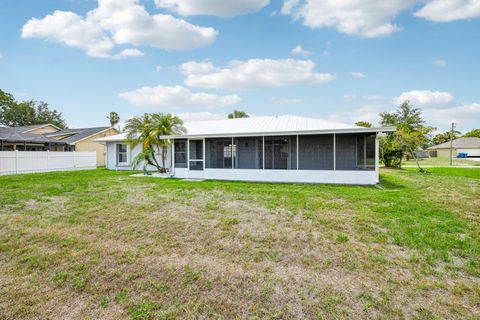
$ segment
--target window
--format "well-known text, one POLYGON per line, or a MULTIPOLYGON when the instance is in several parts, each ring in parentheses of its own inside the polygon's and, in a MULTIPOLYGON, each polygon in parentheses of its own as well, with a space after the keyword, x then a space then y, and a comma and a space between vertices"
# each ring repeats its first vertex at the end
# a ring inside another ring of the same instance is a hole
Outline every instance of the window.
POLYGON ((375 134, 364 134, 352 135, 344 134, 340 135, 336 134, 336 170, 375 170, 375 134))
POLYGON ((116 145, 117 149, 117 164, 126 164, 128 163, 127 150, 127 145, 125 144, 118 144, 116 145))
POLYGON ((334 140, 333 135, 303 135, 305 136, 300 136, 298 141, 299 145, 298 149, 299 155, 299 170, 334 170, 334 140))
POLYGON ((203 170, 203 140, 189 140, 189 158, 190 170, 203 170))
POLYGON ((187 162, 187 140, 175 140, 174 145, 174 157, 175 167, 178 168, 186 168, 188 167, 187 162))
POLYGON ((285 136, 281 137, 265 137, 265 148, 264 146, 265 154, 265 169, 296 169, 296 136, 285 136))
POLYGON ((232 145, 232 138, 220 138, 218 139, 206 139, 205 142, 205 168, 227 168, 232 169, 232 164, 233 152, 234 148, 232 145))
POLYGON ((234 156, 235 162, 234 167, 238 169, 263 169, 263 137, 247 137, 243 138, 234 138, 234 156))

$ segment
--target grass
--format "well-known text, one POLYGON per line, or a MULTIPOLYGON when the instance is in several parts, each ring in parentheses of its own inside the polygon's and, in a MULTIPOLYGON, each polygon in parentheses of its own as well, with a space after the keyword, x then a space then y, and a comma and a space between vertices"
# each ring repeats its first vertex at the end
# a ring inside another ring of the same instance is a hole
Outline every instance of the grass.
MULTIPOLYGON (((419 161, 420 165, 429 166, 450 166, 450 158, 434 157, 433 158, 429 158, 419 159, 419 161)), ((467 159, 453 158, 452 161, 452 165, 455 166, 480 166, 480 162, 478 161, 471 160, 467 159)), ((405 159, 402 163, 402 165, 415 166, 417 165, 415 160, 413 159, 412 159, 407 161, 405 159)))
POLYGON ((346 319, 353 318, 480 319, 480 169, 454 168, 431 168, 428 174, 422 175, 413 170, 382 170, 380 187, 278 184, 208 181, 198 182, 169 179, 149 179, 130 177, 128 173, 102 170, 21 175, 0 177, 0 319, 120 319, 174 319, 178 318, 271 319, 311 318, 326 319, 346 319))

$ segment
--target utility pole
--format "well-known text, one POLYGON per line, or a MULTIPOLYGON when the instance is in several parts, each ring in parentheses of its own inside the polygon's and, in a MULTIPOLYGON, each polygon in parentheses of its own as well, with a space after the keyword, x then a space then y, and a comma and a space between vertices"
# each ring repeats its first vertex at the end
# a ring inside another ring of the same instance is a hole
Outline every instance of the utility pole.
POLYGON ((451 125, 451 129, 450 146, 450 166, 452 166, 453 158, 453 133, 455 128, 455 124, 453 121, 451 125))

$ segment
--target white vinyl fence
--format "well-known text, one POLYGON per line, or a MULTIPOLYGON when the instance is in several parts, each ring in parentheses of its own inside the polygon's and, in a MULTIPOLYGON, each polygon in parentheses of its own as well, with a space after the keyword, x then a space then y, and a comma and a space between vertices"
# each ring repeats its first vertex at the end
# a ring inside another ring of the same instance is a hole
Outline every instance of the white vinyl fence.
POLYGON ((57 171, 76 170, 95 169, 96 167, 96 152, 84 151, 86 152, 73 152, 31 151, 0 151, 0 175, 27 173, 57 171))

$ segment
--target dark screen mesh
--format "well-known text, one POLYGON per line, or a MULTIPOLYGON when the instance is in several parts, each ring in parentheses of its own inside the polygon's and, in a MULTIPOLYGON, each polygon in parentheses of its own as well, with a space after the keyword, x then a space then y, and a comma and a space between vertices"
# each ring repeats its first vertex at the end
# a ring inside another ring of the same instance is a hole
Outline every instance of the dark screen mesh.
POLYGON ((206 168, 232 168, 232 138, 219 138, 217 139, 205 139, 205 157, 206 162, 205 164, 206 168))
POLYGON ((284 136, 282 137, 265 137, 265 169, 296 169, 296 136, 284 136))
POLYGON ((175 140, 174 145, 175 168, 187 168, 187 140, 175 140))
POLYGON ((336 170, 375 170, 375 134, 336 134, 336 170))
POLYGON ((299 170, 334 170, 334 142, 333 135, 306 135, 304 136, 299 136, 299 170))
POLYGON ((263 169, 263 137, 246 137, 244 138, 234 138, 235 160, 235 168, 242 169, 263 169))

